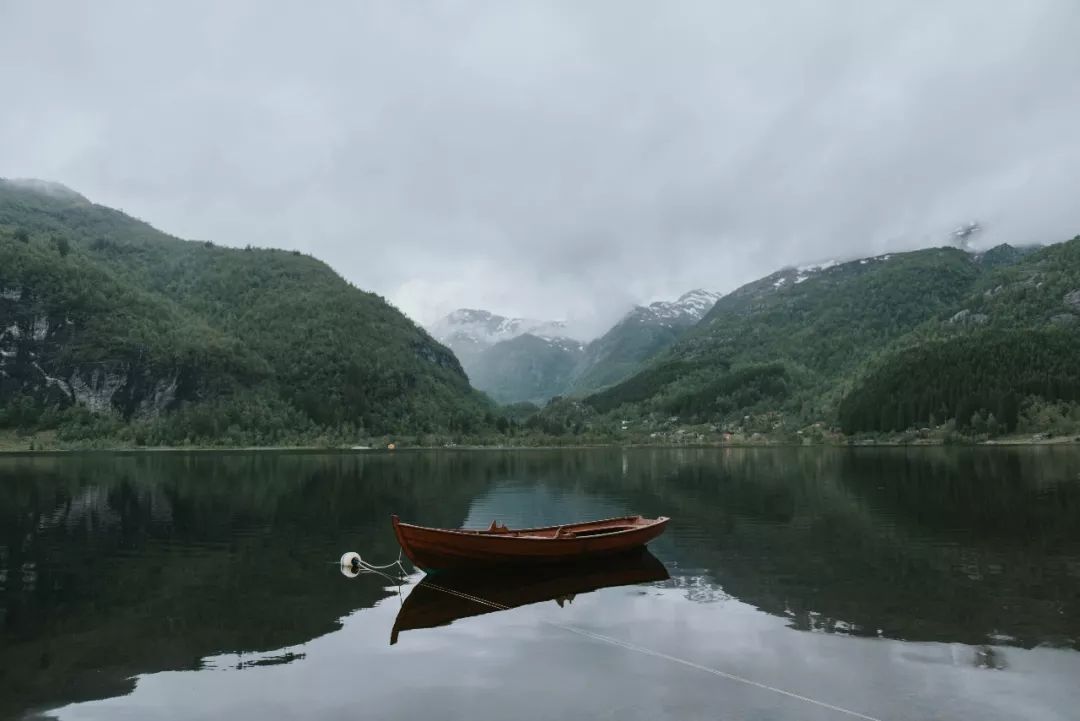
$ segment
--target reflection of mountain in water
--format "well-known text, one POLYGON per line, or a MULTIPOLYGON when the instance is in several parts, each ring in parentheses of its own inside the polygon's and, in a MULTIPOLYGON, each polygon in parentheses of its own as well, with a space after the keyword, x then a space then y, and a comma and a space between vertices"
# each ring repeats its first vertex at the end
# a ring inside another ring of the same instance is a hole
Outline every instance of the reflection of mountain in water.
POLYGON ((360 548, 371 557, 394 557, 398 551, 387 519, 392 510, 445 525, 459 525, 470 499, 486 483, 467 458, 447 465, 416 455, 403 464, 385 456, 239 455, 157 455, 66 458, 0 459, 0 569, 7 569, 5 582, 0 575, 0 718, 7 717, 9 703, 23 709, 130 693, 134 674, 201 667, 204 657, 224 653, 269 651, 299 644, 339 628, 339 619, 357 608, 369 607, 390 593, 375 584, 344 584, 331 562, 346 548, 360 548))
POLYGON ((692 600, 709 603, 738 598, 805 630, 992 645, 1049 643, 1080 648, 1080 454, 1068 449, 813 450, 618 450, 344 455, 324 454, 208 454, 0 458, 0 717, 26 708, 129 693, 135 674, 200 667, 211 654, 258 652, 252 664, 295 662, 304 652, 293 647, 338 628, 341 617, 379 602, 390 594, 377 583, 343 582, 333 563, 345 549, 379 560, 398 556, 388 520, 391 511, 420 524, 451 527, 499 519, 637 513, 674 517, 667 534, 650 546, 692 600))
POLYGON ((659 555, 671 554, 692 575, 701 572, 725 592, 775 615, 787 616, 795 628, 919 640, 1080 646, 1080 482, 1080 455, 1071 449, 934 449, 677 451, 660 465, 656 455, 630 455, 629 467, 620 472, 616 462, 595 477, 594 493, 610 488, 642 513, 662 512, 674 518, 659 555))
POLYGON ((669 532, 651 546, 661 558, 674 562, 672 583, 685 588, 689 600, 709 602, 735 597, 786 619, 797 629, 916 640, 1080 646, 1080 518, 1080 454, 1069 448, 808 449, 697 449, 555 453, 548 468, 538 453, 513 466, 512 481, 492 485, 471 507, 470 518, 481 524, 495 517, 552 518, 560 507, 609 515, 617 511, 672 516, 669 532))
POLYGON ((732 596, 726 592, 707 576, 693 575, 684 573, 673 578, 671 585, 684 593, 687 600, 699 603, 712 603, 731 600, 732 596))

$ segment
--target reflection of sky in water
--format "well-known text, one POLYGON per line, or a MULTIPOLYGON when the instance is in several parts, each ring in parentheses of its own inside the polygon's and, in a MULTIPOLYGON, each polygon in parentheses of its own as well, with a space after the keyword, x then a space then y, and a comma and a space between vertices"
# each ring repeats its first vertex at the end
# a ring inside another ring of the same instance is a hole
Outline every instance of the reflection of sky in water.
POLYGON ((357 719, 570 719, 835 719, 845 715, 666 661, 578 636, 542 621, 576 626, 884 719, 1025 719, 1065 721, 1080 702, 1080 653, 1051 649, 996 649, 1005 670, 980 668, 978 649, 961 644, 909 643, 793 631, 781 620, 733 599, 713 604, 688 603, 680 589, 630 587, 604 590, 580 596, 564 608, 549 602, 405 634, 397 646, 387 646, 387 634, 399 607, 395 597, 348 617, 343 629, 286 651, 305 658, 285 666, 236 666, 257 658, 227 656, 208 659, 207 671, 162 673, 141 677, 131 696, 71 706, 56 713, 60 719, 287 718, 357 719))
POLYGON ((603 496, 589 495, 579 488, 552 487, 542 482, 537 484, 510 481, 498 484, 488 492, 473 499, 463 528, 487 528, 494 519, 512 528, 547 526, 559 524, 578 519, 596 519, 624 516, 633 512, 625 506, 603 496))
MULTIPOLYGON (((1037 477, 1053 498, 1039 508, 1010 477, 981 470, 976 484, 962 464, 920 471, 908 456, 879 468, 861 456, 830 452, 804 454, 647 451, 626 453, 505 456, 490 454, 450 456, 474 464, 433 484, 423 474, 449 467, 420 454, 365 461, 377 471, 365 476, 342 460, 292 459, 274 487, 255 484, 241 495, 221 482, 148 494, 146 485, 75 489, 67 515, 48 515, 44 529, 67 529, 61 543, 100 538, 141 518, 160 546, 131 542, 104 559, 117 568, 156 552, 172 570, 165 579, 214 561, 189 587, 161 586, 178 610, 197 608, 186 622, 216 641, 214 654, 186 667, 199 670, 144 673, 129 695, 65 706, 54 712, 59 719, 416 719, 843 719, 844 714, 567 631, 566 624, 886 720, 959 719, 1075 720, 1080 703, 1080 652, 1065 648, 1019 648, 1074 633, 1076 625, 1060 614, 1075 606, 1077 555, 1067 530, 1075 514, 1076 487, 1054 486, 1055 468, 1041 460, 1037 477), (370 562, 388 562, 397 551, 387 521, 390 511, 411 512, 474 528, 496 521, 519 527, 636 513, 674 515, 670 531, 650 547, 673 576, 665 582, 580 593, 561 609, 553 600, 403 633, 395 647, 388 642, 401 603, 396 595, 383 596, 378 577, 343 578, 332 563, 344 550, 359 550, 370 562), (229 646, 217 634, 245 627, 245 612, 211 616, 227 602, 253 611, 251 624, 271 631, 261 653, 238 652, 263 637, 239 634, 229 646), (316 609, 310 618, 265 613, 269 609, 316 609), (330 522, 327 514, 348 500, 350 513, 330 522), (311 482, 295 481, 309 464, 319 472, 311 482), (232 579, 242 593, 213 595, 232 579), (903 641, 907 637, 972 641, 968 643, 903 641), (459 492, 458 482, 490 477, 459 492), (205 528, 191 525, 208 517, 217 519, 205 528), (289 581, 270 585, 264 573, 289 581), (178 520, 160 521, 163 508, 178 520)), ((148 590, 116 597, 119 625, 127 618, 119 602, 152 605, 154 576, 134 576, 148 590)), ((73 655, 82 671, 107 651, 73 655)), ((156 668, 181 668, 165 645, 156 668)), ((1074 479, 1080 454, 1058 468, 1074 479)), ((255 478, 242 467, 236 477, 255 478)))

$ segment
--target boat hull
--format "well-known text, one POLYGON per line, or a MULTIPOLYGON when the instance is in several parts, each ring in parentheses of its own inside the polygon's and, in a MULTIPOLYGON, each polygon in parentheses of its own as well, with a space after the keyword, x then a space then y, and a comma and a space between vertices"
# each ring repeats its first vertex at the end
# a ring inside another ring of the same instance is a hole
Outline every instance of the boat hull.
POLYGON ((396 515, 392 519, 396 536, 405 554, 414 565, 426 571, 457 570, 482 567, 563 563, 617 554, 642 547, 663 533, 669 518, 647 519, 639 517, 628 517, 561 526, 507 531, 478 531, 435 529, 400 522, 396 515))

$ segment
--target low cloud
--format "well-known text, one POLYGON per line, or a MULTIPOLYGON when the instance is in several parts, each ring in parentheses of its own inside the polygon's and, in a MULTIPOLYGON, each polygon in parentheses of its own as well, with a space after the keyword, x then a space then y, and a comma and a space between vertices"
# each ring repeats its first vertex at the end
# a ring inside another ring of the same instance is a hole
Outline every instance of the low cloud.
POLYGON ((955 225, 976 218, 986 226, 976 243, 1057 241, 1080 232, 1079 54, 1080 16, 1072 0, 1035 0, 1023 3, 757 3, 681 2, 358 4, 309 7, 269 3, 188 3, 172 6, 101 2, 62 12, 45 3, 7 4, 0 11, 0 72, 7 110, 0 118, 0 175, 54 179, 184 237, 301 249, 325 259, 353 283, 382 294, 422 322, 462 305, 536 317, 562 317, 599 329, 634 303, 675 296, 692 287, 726 290, 785 265, 944 243, 955 225))

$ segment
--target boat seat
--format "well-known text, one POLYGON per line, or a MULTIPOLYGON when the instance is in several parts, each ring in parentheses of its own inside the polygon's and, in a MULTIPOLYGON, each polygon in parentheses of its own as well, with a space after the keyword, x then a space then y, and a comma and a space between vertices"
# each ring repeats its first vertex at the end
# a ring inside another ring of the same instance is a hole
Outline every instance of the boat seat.
POLYGON ((622 526, 609 526, 591 529, 583 529, 573 534, 576 536, 586 536, 597 535, 632 530, 635 526, 626 525, 622 526))

